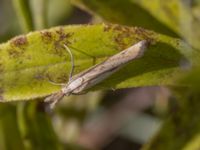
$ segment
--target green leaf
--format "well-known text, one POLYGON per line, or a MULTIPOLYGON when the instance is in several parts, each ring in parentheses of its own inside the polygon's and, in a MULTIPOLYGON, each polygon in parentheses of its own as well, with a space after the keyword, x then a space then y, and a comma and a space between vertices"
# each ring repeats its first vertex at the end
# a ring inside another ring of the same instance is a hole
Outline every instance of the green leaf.
POLYGON ((58 139, 53 128, 53 126, 49 116, 45 113, 44 109, 44 105, 41 104, 43 103, 38 103, 34 102, 26 103, 19 103, 22 105, 18 105, 17 109, 17 113, 19 126, 20 132, 22 136, 25 149, 33 150, 37 149, 38 150, 47 150, 45 149, 52 150, 61 150, 62 146, 61 145, 58 141, 58 139))
MULTIPOLYGON (((108 21, 112 23, 122 24, 124 25, 137 26, 156 31, 157 32, 171 36, 178 37, 179 35, 171 29, 165 24, 160 21, 155 17, 150 14, 145 8, 141 6, 139 1, 135 2, 135 0, 107 0, 73 0, 72 2, 77 6, 90 12, 93 14, 96 14, 102 18, 106 21, 108 21)), ((148 6, 152 6, 150 3, 148 6)), ((152 1, 148 2, 151 3, 151 2, 152 1)))
POLYGON ((18 122, 16 114, 16 108, 14 105, 6 104, 1 104, 0 107, 0 142, 0 146, 1 150, 25 150, 20 133, 17 122, 18 122))
POLYGON ((157 32, 172 36, 183 37, 189 44, 198 49, 200 49, 200 41, 199 43, 200 32, 199 28, 200 24, 199 14, 200 10, 199 3, 195 2, 192 3, 179 0, 167 0, 169 1, 153 0, 149 1, 149 0, 107 0, 73 0, 74 4, 80 7, 93 12, 97 14, 105 20, 114 23, 122 24, 127 25, 138 26, 153 30, 157 32))
POLYGON ((75 74, 76 74, 92 66, 96 63, 101 62, 111 55, 115 54, 141 40, 146 39, 150 40, 152 43, 142 58, 134 61, 97 86, 97 89, 120 88, 154 85, 166 85, 173 84, 173 78, 180 70, 180 64, 182 60, 187 61, 187 63, 195 63, 199 55, 196 51, 191 49, 184 43, 181 40, 173 38, 140 28, 135 28, 117 25, 112 25, 101 24, 97 25, 83 25, 58 27, 47 30, 33 32, 26 35, 22 35, 11 40, 4 44, 0 44, 0 97, 2 102, 31 99, 39 97, 43 97, 60 90, 61 87, 52 84, 48 81, 50 79, 57 83, 64 83, 68 81, 68 77, 71 67, 70 58, 68 52, 63 48, 63 44, 67 45, 71 48, 75 61, 75 74))

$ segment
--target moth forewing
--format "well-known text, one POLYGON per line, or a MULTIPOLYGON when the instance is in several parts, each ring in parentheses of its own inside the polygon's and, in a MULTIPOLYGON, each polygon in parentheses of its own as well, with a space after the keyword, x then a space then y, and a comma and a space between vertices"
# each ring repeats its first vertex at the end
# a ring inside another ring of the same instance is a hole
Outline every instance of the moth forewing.
POLYGON ((115 54, 115 55, 110 57, 106 60, 101 63, 94 66, 84 71, 73 77, 72 78, 61 90, 61 92, 56 93, 46 99, 48 101, 53 101, 54 104, 58 101, 63 97, 62 95, 78 94, 93 86, 102 81, 118 70, 126 64, 133 60, 142 56, 145 50, 148 45, 148 41, 144 40, 143 40, 124 50, 119 53, 115 54))
POLYGON ((129 62, 136 58, 138 58, 142 56, 148 44, 149 43, 145 40, 143 40, 132 46, 120 52, 115 55, 110 57, 106 60, 101 63, 96 65, 81 73, 75 76, 77 77, 69 83, 71 84, 67 84, 63 89, 64 92, 69 93, 66 91, 72 91, 72 94, 77 94, 95 85, 105 79, 118 70, 124 65, 129 62))

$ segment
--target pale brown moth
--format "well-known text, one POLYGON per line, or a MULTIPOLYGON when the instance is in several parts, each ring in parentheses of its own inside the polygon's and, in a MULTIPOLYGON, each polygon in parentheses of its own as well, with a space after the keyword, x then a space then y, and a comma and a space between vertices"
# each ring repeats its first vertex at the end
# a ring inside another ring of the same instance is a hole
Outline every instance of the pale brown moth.
POLYGON ((50 104, 50 108, 53 108, 57 102, 63 98, 64 96, 68 96, 72 94, 79 94, 91 87, 102 81, 121 68, 126 64, 133 60, 142 56, 143 56, 144 52, 147 47, 149 43, 147 40, 143 40, 122 51, 110 57, 104 61, 96 65, 95 65, 88 69, 72 77, 69 81, 69 82, 64 85, 60 91, 51 95, 45 99, 45 102, 47 102, 50 104))

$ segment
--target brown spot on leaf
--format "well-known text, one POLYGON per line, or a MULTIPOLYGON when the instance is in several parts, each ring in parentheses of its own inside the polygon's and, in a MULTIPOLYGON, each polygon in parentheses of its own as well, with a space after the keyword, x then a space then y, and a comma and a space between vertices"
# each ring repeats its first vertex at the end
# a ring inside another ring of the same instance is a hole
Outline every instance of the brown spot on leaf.
POLYGON ((19 46, 23 46, 27 44, 28 42, 26 36, 19 36, 17 37, 16 37, 11 41, 13 45, 14 45, 18 47, 19 46))
POLYGON ((136 35, 142 39, 145 39, 151 41, 153 40, 155 35, 154 32, 147 30, 144 29, 140 27, 136 27, 134 28, 135 34, 138 34, 136 35))
POLYGON ((116 43, 118 46, 120 50, 127 48, 127 46, 130 46, 130 43, 128 42, 129 40, 127 42, 127 39, 134 40, 132 39, 136 39, 134 33, 134 28, 129 27, 120 25, 112 24, 107 24, 105 25, 104 26, 104 31, 113 31, 115 34, 116 32, 116 34, 113 39, 116 43))
POLYGON ((112 29, 112 25, 109 24, 105 24, 103 30, 104 32, 108 32, 112 29))
POLYGON ((22 54, 23 56, 24 51, 21 49, 22 50, 10 49, 9 48, 8 53, 10 58, 17 58, 21 56, 22 54))
POLYGON ((119 25, 115 25, 113 29, 114 30, 118 32, 119 33, 115 36, 114 40, 118 45, 120 49, 124 49, 128 47, 126 46, 129 46, 129 41, 128 43, 126 39, 128 38, 131 39, 134 39, 135 34, 134 36, 133 31, 134 30, 130 30, 132 29, 124 26, 123 27, 119 25))
POLYGON ((58 33, 58 38, 55 42, 54 44, 55 46, 55 50, 56 54, 60 55, 61 56, 62 55, 63 47, 64 44, 68 45, 72 43, 69 41, 69 38, 74 34, 72 33, 65 33, 63 28, 61 27, 60 26, 59 30, 56 31, 57 35, 58 33))
POLYGON ((115 24, 117 25, 113 25, 113 30, 115 30, 122 31, 125 27, 126 26, 122 26, 115 24))
POLYGON ((127 26, 117 25, 113 25, 113 30, 116 31, 123 33, 127 33, 125 34, 131 35, 133 33, 133 29, 135 29, 127 26))
POLYGON ((42 36, 42 40, 46 43, 48 43, 52 41, 53 37, 51 32, 47 31, 42 31, 40 32, 42 36))
POLYGON ((130 46, 130 42, 135 41, 147 40, 149 44, 151 44, 155 42, 155 36, 154 32, 147 30, 144 29, 139 27, 132 28, 132 27, 117 25, 113 25, 109 26, 109 29, 111 29, 117 33, 117 34, 114 38, 114 40, 118 46, 120 50, 123 49, 128 48, 126 47, 130 46))
POLYGON ((34 76, 35 79, 38 80, 44 80, 45 78, 45 72, 43 71, 38 71, 34 76))
POLYGON ((104 25, 104 31, 108 31, 112 30, 116 32, 117 33, 118 33, 116 37, 114 39, 117 44, 118 44, 120 48, 124 48, 129 45, 126 44, 128 44, 125 39, 129 38, 130 39, 134 39, 136 41, 140 41, 145 39, 149 41, 152 45, 153 40, 155 43, 155 33, 151 31, 143 29, 144 28, 138 27, 134 27, 136 28, 131 27, 113 24, 108 24, 104 25))
POLYGON ((59 36, 58 41, 61 41, 59 42, 64 41, 65 41, 66 45, 67 44, 71 43, 68 41, 68 38, 72 36, 74 34, 72 33, 65 33, 63 28, 61 27, 60 26, 59 30, 56 31, 56 32, 58 35, 59 36))

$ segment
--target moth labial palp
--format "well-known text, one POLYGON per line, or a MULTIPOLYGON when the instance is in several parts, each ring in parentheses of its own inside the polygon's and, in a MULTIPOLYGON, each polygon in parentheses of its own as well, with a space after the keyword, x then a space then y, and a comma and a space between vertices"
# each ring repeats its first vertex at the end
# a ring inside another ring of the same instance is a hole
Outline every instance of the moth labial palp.
POLYGON ((62 87, 61 91, 58 92, 51 95, 45 99, 45 102, 47 102, 50 104, 50 108, 53 108, 57 102, 63 98, 64 96, 68 96, 72 94, 79 94, 88 89, 92 87, 102 81, 121 68, 126 64, 135 59, 143 56, 144 52, 150 43, 146 40, 143 40, 122 51, 110 57, 104 61, 100 63, 95 65, 88 69, 71 78, 67 84, 62 87))

